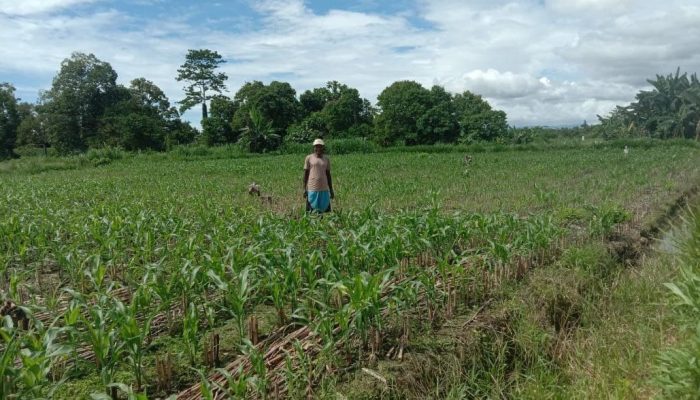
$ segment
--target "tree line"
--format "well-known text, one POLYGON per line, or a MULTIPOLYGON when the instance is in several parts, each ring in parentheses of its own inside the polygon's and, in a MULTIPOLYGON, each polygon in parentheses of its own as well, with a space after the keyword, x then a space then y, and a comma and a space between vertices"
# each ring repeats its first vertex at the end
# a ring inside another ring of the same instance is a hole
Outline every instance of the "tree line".
POLYGON ((468 92, 453 95, 438 85, 428 89, 413 81, 396 81, 382 91, 375 106, 355 89, 336 81, 298 94, 288 82, 273 81, 268 84, 258 81, 247 82, 231 97, 225 96, 227 75, 217 70, 225 61, 215 50, 189 50, 176 78, 184 83, 184 97, 175 108, 161 89, 146 78, 133 79, 127 87, 117 83, 117 73, 108 62, 100 60, 93 55, 76 52, 62 62, 49 90, 41 92, 35 104, 23 102, 15 96, 15 87, 8 83, 0 83, 0 157, 11 157, 18 146, 52 148, 60 155, 108 146, 120 147, 126 150, 165 150, 175 145, 199 142, 208 145, 236 143, 253 152, 273 151, 285 142, 308 143, 315 137, 334 138, 363 137, 385 146, 401 144, 410 145, 492 140, 505 135, 508 127, 505 112, 493 109, 481 96, 468 92), (180 118, 182 113, 198 105, 202 107, 201 132, 180 118))

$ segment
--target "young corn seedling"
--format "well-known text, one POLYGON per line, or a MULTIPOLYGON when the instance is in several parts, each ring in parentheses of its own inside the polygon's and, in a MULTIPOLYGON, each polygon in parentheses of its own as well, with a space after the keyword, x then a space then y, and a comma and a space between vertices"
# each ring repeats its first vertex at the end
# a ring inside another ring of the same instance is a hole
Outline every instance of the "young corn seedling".
POLYGON ((2 351, 0 354, 0 399, 8 399, 16 392, 19 378, 21 371, 21 367, 16 366, 15 361, 19 356, 22 346, 20 336, 16 329, 10 316, 5 316, 0 318, 0 343, 2 346, 2 351))
POLYGON ((301 343, 296 339, 293 344, 293 353, 286 352, 285 363, 284 376, 287 387, 287 391, 291 398, 299 399, 300 398, 313 398, 313 391, 315 376, 315 370, 314 361, 305 351, 301 343))
POLYGON ((258 395, 264 399, 267 398, 269 382, 267 375, 267 368, 265 361, 264 354, 248 340, 244 340, 241 349, 242 353, 250 360, 252 368, 253 375, 249 378, 255 389, 258 395))
POLYGON ((22 365, 19 376, 19 381, 23 390, 19 393, 19 398, 53 398, 53 391, 64 381, 61 379, 57 382, 51 382, 49 378, 51 371, 59 360, 70 353, 68 346, 58 344, 56 339, 61 332, 60 328, 51 327, 43 331, 39 330, 35 330, 25 335, 23 339, 24 344, 20 354, 22 365))
POLYGON ((221 385, 215 382, 211 382, 225 395, 226 398, 237 399, 246 399, 249 392, 248 386, 251 382, 250 378, 246 373, 241 365, 233 374, 226 370, 227 369, 220 368, 216 370, 224 376, 226 380, 226 385, 221 385))
POLYGON ((285 309, 287 302, 287 290, 284 284, 284 278, 280 277, 278 271, 270 270, 268 273, 267 285, 266 289, 269 294, 269 298, 277 311, 278 325, 281 326, 285 325, 287 321, 287 317, 285 309))
POLYGON ((249 278, 250 268, 245 268, 236 276, 230 281, 226 282, 211 271, 209 271, 209 276, 220 290, 223 291, 225 312, 228 312, 235 321, 237 326, 240 340, 244 339, 246 331, 245 329, 247 316, 250 306, 250 300, 254 298, 255 292, 255 287, 251 282, 253 281, 249 278))
POLYGON ((138 392, 138 390, 135 391, 132 387, 122 383, 113 383, 108 386, 112 395, 108 396, 102 393, 95 394, 91 395, 94 400, 113 400, 118 397, 118 393, 120 392, 125 394, 127 400, 148 400, 147 395, 138 392))
POLYGON ((123 303, 116 301, 112 316, 118 327, 119 337, 122 344, 122 350, 126 354, 126 358, 130 365, 136 381, 136 392, 141 391, 143 382, 143 359, 146 349, 152 320, 154 315, 145 307, 149 304, 152 297, 149 292, 148 286, 141 286, 134 294, 132 298, 132 302, 129 307, 125 307, 123 303), (144 315, 145 319, 139 320, 139 315, 144 315))
POLYGON ((119 340, 118 329, 114 322, 109 319, 107 313, 113 308, 112 300, 103 294, 98 294, 94 305, 82 304, 87 310, 81 314, 81 319, 84 330, 85 340, 91 347, 95 355, 95 360, 96 366, 100 372, 102 382, 109 395, 113 391, 107 386, 114 383, 113 379, 118 363, 119 355, 121 351, 122 342, 119 340))
POLYGON ((199 347, 199 317, 194 303, 189 303, 183 319, 183 328, 182 335, 185 346, 186 352, 191 364, 193 367, 197 365, 197 354, 199 347))

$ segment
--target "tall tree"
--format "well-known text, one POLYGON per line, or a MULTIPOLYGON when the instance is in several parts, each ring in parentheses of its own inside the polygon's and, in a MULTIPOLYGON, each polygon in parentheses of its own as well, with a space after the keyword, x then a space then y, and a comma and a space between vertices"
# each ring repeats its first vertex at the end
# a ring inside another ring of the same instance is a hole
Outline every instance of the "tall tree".
POLYGON ((457 94, 454 98, 455 107, 459 120, 461 141, 492 141, 507 134, 507 122, 505 112, 498 110, 493 110, 488 102, 479 95, 466 91, 463 94, 457 94))
POLYGON ((455 143, 459 135, 459 124, 456 115, 455 105, 453 101, 453 96, 440 86, 434 85, 430 91, 431 103, 432 107, 419 117, 417 122, 418 134, 417 141, 421 144, 434 144, 438 142, 447 143, 455 143))
POLYGON ((283 136, 289 126, 298 121, 303 109, 296 96, 296 91, 286 82, 272 81, 268 86, 256 80, 243 85, 236 94, 233 100, 235 108, 232 124, 233 132, 241 132, 251 126, 251 109, 256 109, 255 113, 259 113, 262 120, 271 122, 271 127, 276 135, 283 136))
POLYGON ((190 83, 182 89, 185 91, 186 97, 180 103, 180 111, 181 113, 193 107, 198 104, 202 103, 202 120, 208 118, 206 102, 214 96, 207 93, 220 93, 226 89, 225 82, 228 78, 225 73, 216 71, 220 64, 225 63, 221 56, 216 51, 212 51, 208 49, 200 49, 198 50, 189 50, 186 56, 186 61, 178 70, 177 81, 185 81, 190 83))
POLYGON ((117 74, 109 63, 97 59, 93 54, 73 53, 70 58, 63 60, 60 70, 53 80, 51 89, 41 95, 41 111, 47 114, 48 131, 51 143, 61 152, 80 150, 84 149, 91 145, 98 145, 96 138, 100 119, 106 109, 117 100, 117 74))
POLYGON ((17 133, 17 129, 20 123, 20 116, 18 110, 17 100, 15 96, 15 88, 8 83, 0 83, 0 159, 14 155, 14 149, 17 133))
POLYGON ((175 109, 170 107, 170 103, 162 90, 152 82, 142 77, 131 81, 129 88, 119 86, 115 95, 118 100, 106 110, 100 125, 100 139, 103 144, 123 147, 128 150, 147 149, 162 150, 166 148, 171 141, 169 137, 173 135, 173 130, 178 128, 179 115, 175 109))
POLYGON ((325 87, 308 90, 299 97, 304 110, 304 118, 302 122, 290 128, 296 138, 305 142, 308 135, 299 134, 303 131, 310 133, 317 133, 321 136, 327 137, 340 136, 364 136, 369 132, 373 116, 373 111, 370 103, 365 99, 361 98, 358 90, 336 81, 328 81, 325 87))
POLYGON ((383 145, 390 145, 402 140, 407 144, 418 144, 419 136, 418 120, 432 107, 432 100, 430 91, 415 81, 397 81, 382 91, 378 97, 378 105, 381 110, 380 114, 375 119, 375 130, 376 140, 383 145))
POLYGON ((328 131, 336 135, 344 135, 357 125, 372 123, 372 114, 369 102, 361 98, 358 90, 347 86, 336 81, 327 82, 327 87, 331 95, 329 100, 322 111, 325 117, 328 131))
POLYGON ((234 131, 231 125, 236 109, 235 104, 227 96, 215 96, 211 101, 210 113, 208 118, 202 121, 202 139, 208 145, 214 145, 234 142, 240 137, 240 132, 234 131))
POLYGON ((47 130, 47 115, 37 112, 41 105, 37 106, 25 102, 19 104, 19 108, 21 117, 21 122, 17 130, 17 137, 16 144, 19 146, 30 145, 28 146, 41 147, 44 149, 44 154, 47 154, 47 147, 50 145, 47 130))

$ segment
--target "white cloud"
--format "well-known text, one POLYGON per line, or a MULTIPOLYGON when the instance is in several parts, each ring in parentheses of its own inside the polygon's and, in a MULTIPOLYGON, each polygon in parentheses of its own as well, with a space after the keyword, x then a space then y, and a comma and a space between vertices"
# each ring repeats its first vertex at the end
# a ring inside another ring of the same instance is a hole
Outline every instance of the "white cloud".
MULTIPOLYGON (((446 0, 436 1, 420 0, 417 7, 393 14, 339 10, 317 13, 301 0, 270 0, 252 3, 261 17, 244 23, 245 31, 217 29, 182 14, 149 19, 127 12, 112 2, 100 1, 100 7, 85 5, 93 0, 0 1, 0 75, 24 77, 20 88, 48 87, 61 61, 74 51, 91 52, 114 67, 123 83, 142 75, 158 84, 174 102, 182 97, 182 85, 174 79, 188 49, 207 48, 219 51, 229 62, 222 67, 229 76, 230 96, 246 81, 278 79, 290 82, 298 92, 323 85, 327 80, 338 80, 355 87, 372 102, 386 86, 397 80, 411 79, 428 86, 438 83, 455 92, 471 89, 508 113, 511 124, 578 124, 632 100, 637 91, 647 86, 646 79, 657 73, 668 74, 680 66, 683 71, 700 72, 700 6, 691 0, 669 0, 661 4, 654 0, 548 0, 544 2, 497 0, 446 0), (420 18, 429 29, 411 24, 420 18), (81 12, 61 12, 79 7, 81 12)), ((236 7, 224 2, 216 8, 220 15, 237 15, 236 7)), ((197 121, 197 111, 186 115, 197 121)))
POLYGON ((635 5, 632 0, 546 0, 546 5, 557 12, 564 13, 574 13, 576 14, 598 12, 613 13, 618 13, 626 11, 631 7, 635 5))
POLYGON ((0 13, 11 15, 28 15, 52 12, 78 5, 79 4, 90 3, 96 0, 0 0, 0 13))
POLYGON ((527 74, 516 74, 509 71, 503 72, 493 69, 489 69, 485 71, 478 69, 465 73, 454 88, 455 91, 469 90, 487 97, 506 98, 517 98, 534 94, 545 86, 540 80, 527 74))

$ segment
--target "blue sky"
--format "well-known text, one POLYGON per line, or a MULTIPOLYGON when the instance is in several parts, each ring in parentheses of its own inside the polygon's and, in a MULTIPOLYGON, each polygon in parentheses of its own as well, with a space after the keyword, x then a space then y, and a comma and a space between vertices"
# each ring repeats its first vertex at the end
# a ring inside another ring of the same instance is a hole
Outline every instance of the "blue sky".
MULTIPOLYGON (((7 81, 16 86, 20 97, 33 102, 41 89, 48 89, 62 61, 75 51, 91 53, 112 65, 123 84, 142 76, 161 86, 173 103, 182 98, 182 84, 174 79, 188 49, 207 48, 218 51, 228 61, 222 68, 228 75, 229 97, 248 80, 286 80, 300 93, 334 79, 356 88, 373 103, 380 91, 396 80, 412 79, 428 87, 436 83, 455 93, 467 90, 483 95, 495 108, 505 110, 512 125, 570 125, 596 121, 596 114, 606 115, 615 105, 629 103, 638 91, 648 87, 646 80, 657 73, 668 74, 680 66, 682 71, 700 71, 700 3, 694 0, 537 0, 514 1, 490 0, 362 0, 358 1, 248 0, 195 1, 137 0, 0 0, 0 82, 7 81)), ((198 125, 198 111, 191 111, 184 116, 198 125)))

